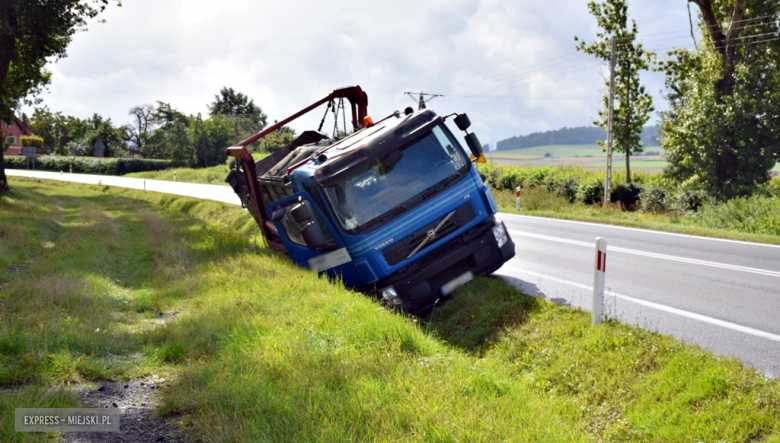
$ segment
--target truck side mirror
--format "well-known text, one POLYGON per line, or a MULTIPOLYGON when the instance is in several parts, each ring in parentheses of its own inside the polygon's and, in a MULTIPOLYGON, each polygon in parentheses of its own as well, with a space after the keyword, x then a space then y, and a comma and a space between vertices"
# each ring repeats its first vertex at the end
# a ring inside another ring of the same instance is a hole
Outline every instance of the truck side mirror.
POLYGON ((483 149, 475 133, 469 133, 465 135, 465 140, 470 150, 475 158, 480 158, 483 153, 483 149))
POLYGON ((320 250, 329 243, 322 234, 322 230, 319 228, 315 222, 311 222, 305 226, 301 230, 301 234, 306 245, 309 249, 316 250, 320 250))
POLYGON ((309 209, 305 204, 299 203, 299 204, 291 208, 290 213, 293 220, 297 223, 302 223, 307 221, 311 219, 311 213, 309 209))
POLYGON ((456 125, 460 130, 465 131, 471 126, 471 123, 469 117, 464 113, 465 114, 460 114, 455 117, 454 121, 456 125))

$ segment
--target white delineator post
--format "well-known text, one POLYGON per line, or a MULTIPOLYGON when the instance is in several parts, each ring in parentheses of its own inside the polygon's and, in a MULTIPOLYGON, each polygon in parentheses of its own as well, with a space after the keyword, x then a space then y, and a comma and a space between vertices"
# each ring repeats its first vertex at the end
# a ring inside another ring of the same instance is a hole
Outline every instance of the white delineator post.
POLYGON ((516 191, 516 210, 519 211, 521 210, 521 187, 519 186, 517 186, 516 191))
POLYGON ((593 291, 592 324, 599 324, 603 318, 605 283, 605 279, 607 251, 607 242, 599 236, 596 240, 595 271, 593 291))

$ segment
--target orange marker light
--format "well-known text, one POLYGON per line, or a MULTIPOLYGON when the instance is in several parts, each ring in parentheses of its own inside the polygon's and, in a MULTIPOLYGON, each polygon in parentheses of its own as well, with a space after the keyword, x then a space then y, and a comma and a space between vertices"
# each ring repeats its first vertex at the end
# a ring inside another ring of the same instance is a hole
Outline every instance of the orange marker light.
POLYGON ((363 120, 364 127, 369 127, 374 125, 373 119, 369 116, 365 116, 363 120))

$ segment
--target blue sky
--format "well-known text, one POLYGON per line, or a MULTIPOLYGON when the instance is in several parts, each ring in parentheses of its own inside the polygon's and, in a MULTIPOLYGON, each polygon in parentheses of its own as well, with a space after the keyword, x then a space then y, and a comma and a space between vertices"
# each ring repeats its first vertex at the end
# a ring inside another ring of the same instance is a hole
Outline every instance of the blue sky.
MULTIPOLYGON (((50 89, 41 96, 50 109, 85 118, 96 111, 120 124, 127 122, 129 107, 162 100, 187 113, 207 112, 207 105, 222 86, 230 86, 251 96, 273 120, 283 118, 340 86, 359 83, 369 94, 369 114, 380 117, 415 103, 402 92, 422 90, 446 95, 429 103, 439 113, 468 112, 482 142, 492 144, 505 137, 567 126, 588 125, 597 114, 606 68, 594 59, 574 52, 574 34, 591 41, 596 33, 595 20, 588 13, 586 0, 527 1, 497 0, 396 1, 390 2, 344 1, 333 2, 311 1, 259 2, 255 0, 206 1, 125 0, 122 7, 112 5, 102 17, 107 23, 92 23, 87 32, 78 32, 68 51, 68 57, 48 67, 54 75, 50 89)), ((629 7, 648 49, 690 45, 686 0, 632 0, 629 7)), ((664 109, 662 74, 645 74, 645 84, 655 96, 657 109, 664 109)), ((300 131, 316 125, 322 114, 318 112, 292 125, 300 131)))

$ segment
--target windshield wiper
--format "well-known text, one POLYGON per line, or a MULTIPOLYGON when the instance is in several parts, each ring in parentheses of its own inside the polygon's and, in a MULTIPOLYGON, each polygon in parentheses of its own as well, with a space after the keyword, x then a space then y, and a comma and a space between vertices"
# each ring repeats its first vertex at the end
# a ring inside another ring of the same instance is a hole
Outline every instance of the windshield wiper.
POLYGON ((430 188, 426 191, 421 194, 421 199, 426 199, 431 196, 436 194, 440 191, 445 188, 455 179, 462 174, 459 172, 455 172, 449 176, 449 177, 438 184, 430 188))
POLYGON ((371 223, 381 223, 395 216, 408 210, 409 208, 405 204, 401 204, 396 206, 378 218, 374 219, 371 223))

